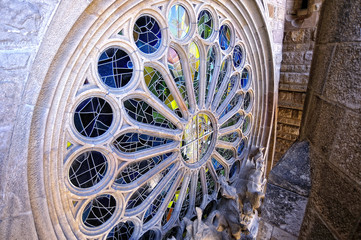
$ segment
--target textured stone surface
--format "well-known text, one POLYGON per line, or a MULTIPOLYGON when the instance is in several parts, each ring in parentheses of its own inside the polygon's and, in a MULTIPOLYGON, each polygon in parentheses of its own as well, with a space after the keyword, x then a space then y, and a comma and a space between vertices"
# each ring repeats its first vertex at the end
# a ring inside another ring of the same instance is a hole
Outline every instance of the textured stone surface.
POLYGON ((261 219, 259 223, 259 225, 258 234, 256 239, 258 240, 271 239, 273 228, 274 227, 270 224, 266 222, 262 219, 261 219))
POLYGON ((270 183, 304 196, 308 197, 311 187, 310 165, 309 162, 309 146, 307 142, 298 142, 294 143, 291 147, 272 170, 270 173, 268 181, 270 183))
POLYGON ((331 240, 336 239, 321 219, 313 208, 313 206, 309 206, 307 209, 302 227, 299 238, 301 240, 331 240))
POLYGON ((322 214, 323 220, 333 227, 343 239, 350 239, 350 235, 358 224, 358 220, 361 215, 361 207, 360 200, 361 192, 360 188, 343 173, 330 164, 329 162, 322 160, 322 155, 317 155, 313 152, 310 158, 314 160, 313 167, 312 192, 311 194, 312 200, 322 214))
POLYGON ((307 198, 304 197, 271 184, 267 184, 266 196, 265 197, 265 202, 262 208, 262 216, 263 220, 283 230, 298 236, 302 221, 307 202, 307 198))
POLYGON ((274 240, 297 240, 297 237, 277 227, 275 227, 273 228, 272 237, 269 239, 274 240))
POLYGON ((321 21, 319 34, 318 35, 318 42, 323 43, 336 42, 340 42, 361 41, 361 35, 360 31, 361 27, 360 14, 361 16, 361 0, 346 1, 332 0, 327 0, 323 9, 323 17, 321 21))
POLYGON ((17 216, 17 217, 4 219, 0 221, 0 239, 17 240, 31 240, 38 239, 38 237, 36 233, 33 218, 31 212, 27 212, 20 215, 22 216, 17 216))
MULTIPOLYGON (((325 84, 325 92, 324 96, 333 101, 334 101, 361 112, 361 80, 361 46, 360 42, 355 44, 348 44, 338 45, 335 51, 334 56, 330 65, 327 81, 325 84), (342 80, 347 78, 347 81, 342 80)), ((360 29, 360 35, 361 33, 361 27, 360 29)))

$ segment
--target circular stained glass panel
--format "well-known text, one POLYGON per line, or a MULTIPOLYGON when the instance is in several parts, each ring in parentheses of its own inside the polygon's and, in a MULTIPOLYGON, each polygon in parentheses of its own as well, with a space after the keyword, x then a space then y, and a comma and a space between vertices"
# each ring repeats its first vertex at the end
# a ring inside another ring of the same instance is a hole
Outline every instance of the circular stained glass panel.
POLYGON ((110 219, 112 216, 116 208, 116 202, 115 198, 111 195, 107 194, 104 194, 96 197, 88 203, 83 212, 82 217, 83 223, 88 227, 96 227, 100 226, 110 219))
POLYGON ((100 136, 104 134, 110 127, 113 120, 113 111, 109 103, 103 99, 98 97, 91 97, 81 102, 77 107, 74 114, 74 122, 76 130, 82 135, 86 137, 92 138, 100 136))
POLYGON ((149 16, 140 16, 134 25, 133 36, 136 45, 142 53, 151 54, 157 51, 161 45, 162 34, 161 29, 157 21, 153 18, 149 16))
POLYGON ((204 39, 209 39, 213 32, 213 20, 212 16, 209 11, 205 10, 203 10, 199 13, 197 22, 198 26, 198 32, 200 36, 204 39))
POLYGON ((182 156, 184 161, 191 164, 200 161, 207 152, 212 142, 214 132, 212 123, 209 116, 204 113, 199 113, 191 119, 191 120, 185 127, 183 134, 181 145, 181 150, 182 156))
POLYGON ((249 73, 247 68, 245 68, 242 73, 241 80, 241 87, 243 88, 247 88, 249 80, 249 73))
POLYGON ((219 36, 219 43, 222 50, 227 50, 229 48, 231 41, 231 32, 230 28, 226 25, 222 25, 220 29, 219 36))
POLYGON ((119 88, 123 87, 127 85, 131 79, 133 74, 133 63, 129 55, 124 51, 116 47, 112 47, 105 50, 100 56, 98 62, 98 72, 101 79, 108 87, 113 88, 119 88))
POLYGON ((121 222, 116 225, 110 232, 107 237, 106 240, 127 240, 131 239, 132 235, 134 231, 135 226, 134 226, 133 222, 129 221, 125 222, 121 222))
POLYGON ((174 5, 170 10, 169 14, 168 15, 168 26, 171 33, 174 37, 178 39, 182 39, 186 36, 190 29, 190 20, 188 14, 186 10, 183 6, 179 5, 174 5))
POLYGON ((102 180, 106 172, 108 165, 106 157, 98 151, 88 151, 81 154, 75 158, 70 167, 69 172, 69 178, 71 183, 75 186, 81 188, 87 188, 91 187, 95 185, 102 180))

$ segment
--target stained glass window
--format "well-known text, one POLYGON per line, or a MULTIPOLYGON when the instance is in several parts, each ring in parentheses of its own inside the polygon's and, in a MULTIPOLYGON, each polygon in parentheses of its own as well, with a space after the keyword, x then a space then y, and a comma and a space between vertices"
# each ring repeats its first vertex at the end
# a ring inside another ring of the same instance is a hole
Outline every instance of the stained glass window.
POLYGON ((112 47, 105 50, 100 56, 98 62, 98 72, 101 79, 108 87, 113 88, 119 88, 123 87, 127 85, 131 79, 133 74, 133 63, 129 55, 124 51, 116 47, 112 47))
POLYGON ((74 124, 78 132, 82 135, 86 137, 92 138, 100 136, 104 134, 110 127, 112 123, 113 119, 113 111, 109 103, 103 99, 98 97, 92 97, 84 100, 78 105, 75 111, 74 116, 74 124))
POLYGON ((198 30, 199 34, 203 39, 207 39, 212 35, 213 31, 213 20, 212 16, 209 11, 205 10, 203 10, 199 13, 198 18, 198 30))
POLYGON ((170 10, 170 11, 168 15, 168 21, 169 29, 171 33, 174 37, 178 39, 182 39, 186 36, 189 31, 190 27, 190 22, 188 14, 186 10, 183 6, 179 5, 174 5, 170 10))
POLYGON ((134 40, 136 45, 142 53, 151 54, 157 51, 161 45, 162 35, 161 29, 158 23, 153 17, 147 16, 141 16, 136 22, 134 26, 133 35, 134 40))
POLYGON ((256 94, 251 82, 251 66, 244 67, 246 52, 240 35, 237 39, 238 44, 234 45, 231 21, 218 17, 212 6, 191 2, 196 5, 181 1, 166 6, 152 15, 144 12, 135 17, 131 33, 127 30, 132 21, 120 22, 112 36, 117 46, 98 48, 105 49, 95 61, 98 78, 93 80, 90 73, 86 78, 87 85, 76 96, 76 105, 72 107, 72 124, 70 137, 63 142, 66 169, 65 173, 68 177, 67 188, 71 188, 70 201, 74 207, 71 211, 77 220, 79 211, 81 221, 79 229, 85 228, 94 232, 91 236, 84 231, 84 238, 115 239, 162 239, 173 236, 180 239, 185 237, 184 218, 195 219, 197 207, 203 209, 205 219, 215 206, 219 189, 220 176, 224 176, 229 181, 233 181, 238 173, 242 162, 248 152, 248 139, 252 139, 253 104, 256 94), (159 18, 158 14, 164 14, 164 19, 159 18), (224 19, 227 23, 220 26, 224 19), (133 65, 142 67, 136 69, 133 65))

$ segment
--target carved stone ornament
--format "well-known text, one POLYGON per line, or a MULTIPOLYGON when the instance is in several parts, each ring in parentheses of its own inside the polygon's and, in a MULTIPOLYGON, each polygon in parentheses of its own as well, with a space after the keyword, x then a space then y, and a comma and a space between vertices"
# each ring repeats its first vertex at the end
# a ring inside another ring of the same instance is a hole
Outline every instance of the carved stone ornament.
POLYGON ((206 219, 202 221, 202 210, 197 207, 197 219, 193 221, 185 219, 187 234, 185 240, 215 240, 238 239, 255 239, 258 231, 259 215, 259 210, 264 198, 264 187, 267 181, 264 177, 265 167, 265 162, 263 154, 263 148, 256 148, 244 162, 237 178, 232 184, 228 183, 225 177, 221 177, 219 181, 220 187, 220 193, 221 197, 217 200, 216 209, 212 211, 206 219))

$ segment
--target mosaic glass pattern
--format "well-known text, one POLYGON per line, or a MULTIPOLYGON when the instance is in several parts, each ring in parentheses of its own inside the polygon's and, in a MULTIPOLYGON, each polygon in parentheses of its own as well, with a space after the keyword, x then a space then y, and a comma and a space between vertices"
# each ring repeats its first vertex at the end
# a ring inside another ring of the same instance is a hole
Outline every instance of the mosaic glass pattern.
POLYGON ((207 152, 212 141, 213 137, 213 128, 212 123, 208 115, 201 113, 192 118, 192 119, 186 126, 183 132, 182 140, 181 145, 181 153, 184 161, 191 164, 197 162, 202 159, 202 158, 207 152))
POLYGON ((145 67, 144 70, 144 80, 149 90, 161 101, 170 109, 174 112, 180 117, 182 117, 182 114, 178 106, 178 105, 170 91, 162 75, 155 69, 151 67, 145 67))
POLYGON ((214 74, 216 59, 216 51, 214 46, 213 46, 211 47, 210 47, 207 54, 206 71, 206 86, 205 97, 207 98, 213 78, 214 78, 214 74))
POLYGON ((174 37, 178 39, 182 39, 186 36, 189 31, 190 27, 190 22, 188 14, 186 10, 183 6, 179 5, 174 5, 170 10, 169 14, 168 15, 168 26, 171 33, 174 37))
POLYGON ((111 195, 107 194, 104 194, 96 197, 88 203, 83 212, 82 216, 82 220, 84 224, 88 227, 96 227, 100 226, 105 223, 105 222, 111 218, 116 208, 116 202, 115 198, 111 195))
POLYGON ((203 199, 203 195, 205 194, 203 191, 201 180, 201 176, 199 171, 198 178, 196 189, 195 206, 196 207, 200 207, 202 203, 203 199))
POLYGON ((220 118, 224 117, 227 113, 231 112, 237 105, 239 103, 243 100, 243 93, 239 93, 237 94, 236 94, 228 104, 221 114, 220 117, 220 118))
POLYGON ((235 177, 235 175, 239 170, 239 163, 238 161, 236 162, 231 166, 229 176, 230 180, 234 175, 235 177))
POLYGON ((227 50, 229 48, 231 41, 231 32, 230 28, 226 25, 222 25, 220 29, 219 36, 219 43, 222 50, 227 50))
POLYGON ((207 191, 208 195, 212 195, 215 191, 215 187, 216 187, 215 181, 211 173, 210 174, 210 169, 206 167, 205 169, 206 183, 207 187, 207 191))
POLYGON ((242 125, 242 130, 243 134, 248 134, 249 129, 250 131, 251 120, 251 116, 249 115, 247 115, 244 120, 243 124, 242 125))
POLYGON ((222 62, 218 78, 215 90, 215 94, 218 93, 219 90, 221 86, 223 81, 225 81, 226 77, 225 79, 228 69, 229 62, 228 58, 226 59, 222 62))
POLYGON ((135 99, 129 99, 125 101, 124 102, 124 106, 129 116, 135 120, 141 123, 147 124, 160 127, 172 129, 176 129, 176 126, 167 119, 163 115, 158 112, 152 107, 147 103, 141 99, 133 98, 135 99))
POLYGON ((243 51, 241 47, 242 46, 236 45, 233 51, 233 64, 235 68, 239 68, 241 65, 243 61, 243 51))
POLYGON ((131 79, 133 74, 133 63, 129 55, 124 51, 116 47, 112 47, 105 50, 100 56, 98 62, 98 72, 101 79, 108 87, 115 88, 119 88, 123 87, 127 85, 131 79))
POLYGON ((216 150, 225 160, 229 160, 233 158, 234 156, 235 158, 235 154, 233 150, 229 149, 220 148, 216 148, 216 150))
POLYGON ((109 103, 103 99, 98 97, 92 97, 86 99, 79 104, 76 109, 74 115, 74 124, 77 131, 82 135, 86 137, 92 138, 100 136, 104 134, 110 127, 112 123, 113 119, 113 111, 109 103))
POLYGON ((218 138, 219 140, 229 142, 235 142, 240 136, 240 134, 236 131, 234 132, 232 132, 228 134, 222 136, 218 138))
POLYGON ((133 222, 129 221, 125 222, 121 222, 116 225, 109 233, 106 239, 107 240, 127 240, 131 239, 132 235, 134 231, 135 226, 134 226, 133 222))
POLYGON ((126 208, 127 210, 138 207, 140 205, 146 200, 153 191, 160 183, 174 166, 174 164, 173 164, 169 166, 169 167, 157 174, 153 175, 151 179, 146 183, 141 186, 133 193, 128 201, 126 208))
POLYGON ((231 76, 231 77, 227 83, 226 87, 220 101, 218 105, 219 108, 224 101, 231 93, 234 88, 234 87, 236 83, 239 79, 238 73, 237 75, 235 75, 231 76))
POLYGON ((162 205, 174 182, 177 177, 177 175, 175 175, 166 185, 161 192, 155 199, 149 207, 145 213, 143 222, 145 223, 151 220, 159 211, 158 211, 162 205))
POLYGON ((189 45, 189 54, 188 52, 189 60, 189 64, 192 78, 193 82, 193 87, 197 103, 199 99, 199 87, 200 61, 200 54, 198 46, 193 42, 189 45))
POLYGON ((249 78, 249 72, 247 68, 245 68, 242 73, 241 80, 241 86, 243 89, 247 87, 248 86, 249 78))
POLYGON ((251 103, 251 95, 248 91, 245 95, 245 97, 243 103, 243 109, 246 111, 248 111, 250 107, 251 103))
POLYGON ((161 45, 162 35, 161 29, 157 21, 153 18, 149 16, 141 16, 136 22, 134 26, 133 35, 134 40, 136 44, 140 51, 147 54, 151 54, 157 51, 161 45))
POLYGON ((223 176, 221 175, 225 176, 225 169, 223 165, 219 163, 216 159, 212 158, 212 165, 218 177, 223 176))
POLYGON ((204 39, 207 39, 212 35, 213 31, 213 20, 212 16, 209 11, 205 10, 203 10, 199 13, 197 22, 198 28, 198 32, 200 36, 204 39))
POLYGON ((114 147, 120 151, 122 152, 129 153, 139 151, 158 146, 173 142, 173 141, 169 139, 161 138, 144 134, 129 132, 131 133, 126 133, 119 136, 113 143, 114 147))
POLYGON ((222 123, 221 128, 224 128, 232 126, 236 124, 242 119, 243 119, 243 115, 239 114, 241 113, 237 113, 234 115, 223 124, 222 123))
POLYGON ((87 188, 91 187, 95 185, 102 180, 106 172, 108 167, 108 163, 106 157, 101 153, 97 151, 88 151, 81 154, 75 158, 70 167, 69 172, 69 179, 72 184, 77 187, 82 188, 87 188))
POLYGON ((115 180, 116 183, 119 184, 123 185, 130 184, 146 175, 149 171, 153 169, 165 160, 172 154, 170 153, 158 156, 144 160, 128 164, 117 176, 115 180))
POLYGON ((182 220, 186 215, 189 209, 190 205, 190 182, 186 190, 185 195, 185 199, 183 201, 181 209, 180 208, 179 220, 182 220))
POLYGON ((158 240, 158 236, 156 232, 153 230, 149 230, 143 234, 139 239, 140 240, 158 240))
POLYGON ((181 95, 187 106, 189 106, 188 96, 187 91, 186 84, 183 72, 183 70, 179 55, 178 54, 173 48, 169 48, 168 51, 168 67, 171 74, 176 84, 181 95))
POLYGON ((242 155, 244 151, 245 147, 246 144, 244 139, 242 139, 237 149, 237 153, 238 155, 242 155))

